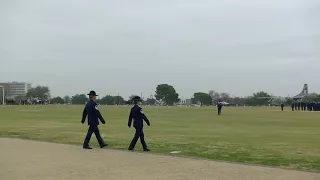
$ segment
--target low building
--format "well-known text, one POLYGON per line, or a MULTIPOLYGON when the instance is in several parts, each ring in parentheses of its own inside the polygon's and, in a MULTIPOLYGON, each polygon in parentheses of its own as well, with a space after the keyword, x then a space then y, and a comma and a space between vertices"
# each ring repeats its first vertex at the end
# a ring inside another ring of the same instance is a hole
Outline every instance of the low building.
MULTIPOLYGON (((0 86, 3 86, 4 90, 5 98, 8 99, 14 99, 19 96, 19 97, 23 97, 26 96, 27 93, 32 87, 30 83, 22 82, 8 82, 4 83, 0 83, 0 86)), ((0 94, 1 98, 2 98, 2 93, 0 94)))
POLYGON ((186 105, 192 105, 192 99, 186 99, 186 105))

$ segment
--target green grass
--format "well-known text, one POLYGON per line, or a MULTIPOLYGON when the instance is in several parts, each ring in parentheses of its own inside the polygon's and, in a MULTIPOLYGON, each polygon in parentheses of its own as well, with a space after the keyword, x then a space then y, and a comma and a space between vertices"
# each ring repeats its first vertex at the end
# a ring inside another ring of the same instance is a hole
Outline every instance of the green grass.
MULTIPOLYGON (((181 156, 193 156, 226 161, 277 166, 296 169, 320 170, 320 112, 292 112, 288 109, 282 112, 277 108, 223 108, 223 116, 218 117, 215 108, 143 107, 151 122, 151 127, 145 126, 145 134, 147 143, 153 152, 168 154, 170 151, 182 150, 181 156)), ((53 106, 0 106, 0 137, 12 137, 62 143, 81 145, 88 127, 80 123, 83 106, 51 105, 53 106)), ((123 107, 101 106, 100 110, 108 123, 99 127, 105 141, 110 144, 110 148, 127 149, 135 130, 127 128, 127 118, 130 107, 123 107)), ((98 147, 94 135, 90 145, 98 147)), ((139 142, 135 149, 142 149, 139 142)))

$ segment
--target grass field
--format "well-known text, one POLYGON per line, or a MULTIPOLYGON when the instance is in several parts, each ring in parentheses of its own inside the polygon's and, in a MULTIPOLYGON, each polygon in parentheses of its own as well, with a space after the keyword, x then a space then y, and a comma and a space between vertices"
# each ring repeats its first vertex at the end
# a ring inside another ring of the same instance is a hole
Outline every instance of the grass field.
MULTIPOLYGON (((223 115, 219 117, 215 108, 177 107, 144 107, 144 111, 152 123, 150 127, 145 126, 145 135, 148 146, 155 152, 167 154, 172 151, 183 151, 178 155, 201 157, 218 160, 277 166, 298 169, 304 169, 320 171, 320 113, 314 112, 292 112, 288 109, 282 112, 277 108, 223 108, 223 115)), ((83 106, 49 105, 51 106, 0 106, 0 137, 14 137, 53 142, 81 145, 88 127, 80 123, 83 106)), ((127 149, 135 130, 127 128, 127 118, 130 107, 123 107, 101 106, 100 110, 107 122, 99 128, 105 141, 110 144, 111 148, 127 149)), ((94 135, 90 146, 98 147, 94 135)), ((140 150, 141 146, 139 141, 135 150, 140 150)))

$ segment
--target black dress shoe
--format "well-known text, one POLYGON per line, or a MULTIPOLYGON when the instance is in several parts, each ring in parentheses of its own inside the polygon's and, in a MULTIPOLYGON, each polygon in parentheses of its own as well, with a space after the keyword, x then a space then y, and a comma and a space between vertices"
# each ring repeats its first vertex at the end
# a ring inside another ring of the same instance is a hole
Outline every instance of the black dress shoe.
POLYGON ((134 149, 129 147, 128 150, 130 151, 134 151, 134 149))
POLYGON ((150 149, 146 148, 143 150, 146 151, 147 152, 148 151, 152 151, 150 149))
POLYGON ((108 144, 103 144, 105 145, 100 146, 100 148, 103 148, 108 146, 108 144))
POLYGON ((93 149, 89 146, 85 146, 87 147, 83 147, 83 149, 93 149))

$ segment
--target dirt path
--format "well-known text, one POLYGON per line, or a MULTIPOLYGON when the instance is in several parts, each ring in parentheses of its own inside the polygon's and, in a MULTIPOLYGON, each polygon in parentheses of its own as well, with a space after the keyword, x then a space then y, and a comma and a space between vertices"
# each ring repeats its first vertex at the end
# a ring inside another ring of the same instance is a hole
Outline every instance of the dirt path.
POLYGON ((14 139, 4 138, 0 138, 0 180, 100 180, 104 179, 113 180, 320 180, 320 174, 285 170, 273 168, 260 167, 210 161, 164 156, 141 153, 104 149, 84 150, 80 147, 75 146, 41 142, 14 139))

